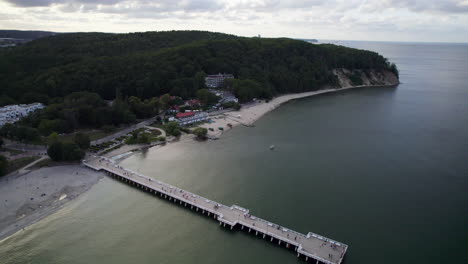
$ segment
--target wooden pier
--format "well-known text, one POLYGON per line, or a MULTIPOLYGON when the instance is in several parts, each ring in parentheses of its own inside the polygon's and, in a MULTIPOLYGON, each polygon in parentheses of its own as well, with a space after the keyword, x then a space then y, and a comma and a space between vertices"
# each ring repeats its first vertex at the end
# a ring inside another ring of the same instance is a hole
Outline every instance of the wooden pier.
POLYGON ((103 157, 95 156, 94 157, 83 161, 83 164, 92 169, 105 172, 112 177, 150 193, 206 215, 219 221, 219 225, 232 229, 237 228, 251 232, 271 242, 294 250, 297 254, 297 256, 313 263, 334 264, 340 264, 343 260, 348 247, 347 245, 319 235, 311 232, 306 235, 278 225, 257 217, 250 214, 249 210, 235 205, 229 207, 179 188, 171 185, 126 169, 115 163, 111 160, 103 157))

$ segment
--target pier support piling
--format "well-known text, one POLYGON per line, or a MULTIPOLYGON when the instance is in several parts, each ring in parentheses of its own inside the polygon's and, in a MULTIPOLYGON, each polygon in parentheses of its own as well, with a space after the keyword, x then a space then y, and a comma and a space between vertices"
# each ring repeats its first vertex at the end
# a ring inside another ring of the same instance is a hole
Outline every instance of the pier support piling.
MULTIPOLYGON (((207 206, 211 201, 207 199, 205 204, 203 198, 195 195, 188 197, 184 194, 184 190, 175 188, 158 181, 153 182, 149 179, 142 184, 139 183, 139 177, 145 176, 127 171, 122 167, 115 165, 111 165, 111 160, 106 164, 109 168, 99 165, 98 169, 92 165, 89 165, 83 161, 84 164, 96 170, 104 170, 110 176, 136 188, 156 195, 160 194, 160 197, 187 207, 189 204, 192 211, 195 207, 197 213, 200 209, 202 214, 213 215, 213 218, 219 221, 219 225, 224 227, 228 226, 232 231, 236 223, 240 225, 241 229, 248 228, 248 232, 255 231, 255 236, 261 235, 264 240, 268 235, 272 244, 276 238, 280 247, 284 241, 286 249, 291 249, 294 247, 298 257, 307 262, 310 256, 312 263, 321 264, 336 264, 341 263, 344 255, 346 253, 347 245, 333 246, 338 244, 316 235, 312 233, 305 235, 292 233, 278 225, 250 216, 248 210, 234 206, 229 207, 215 203, 207 206), (322 240, 316 243, 330 244, 334 250, 341 251, 340 259, 335 259, 329 254, 327 259, 324 255, 331 249, 329 247, 321 249, 314 246, 316 242, 308 240, 322 240), (296 235, 294 243, 291 238, 291 234, 296 235), (268 226, 278 230, 269 231, 268 226), (197 202, 201 198, 201 203, 197 202), (290 240, 292 244, 288 244, 290 240), (314 248, 311 249, 311 244, 314 248), (300 247, 302 254, 299 251, 300 247)), ((98 161, 101 162, 104 158, 98 161)))

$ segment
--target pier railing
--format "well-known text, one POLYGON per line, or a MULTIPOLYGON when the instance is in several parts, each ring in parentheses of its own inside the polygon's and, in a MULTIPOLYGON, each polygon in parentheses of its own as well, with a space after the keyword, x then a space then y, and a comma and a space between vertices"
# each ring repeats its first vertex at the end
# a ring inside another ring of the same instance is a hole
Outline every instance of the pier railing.
POLYGON ((83 160, 83 164, 88 167, 98 171, 103 170, 113 176, 142 189, 169 199, 194 209, 199 210, 203 213, 211 214, 224 226, 227 224, 232 230, 235 226, 246 227, 249 232, 254 229, 255 235, 261 234, 264 239, 267 235, 272 243, 275 239, 279 244, 284 243, 288 249, 291 246, 295 247, 298 257, 303 256, 307 262, 308 258, 315 259, 316 263, 335 264, 341 263, 348 247, 347 245, 314 233, 310 232, 306 235, 258 217, 251 215, 249 210, 237 205, 233 205, 229 207, 225 205, 174 186, 122 167, 109 158, 95 156, 89 160, 83 160))

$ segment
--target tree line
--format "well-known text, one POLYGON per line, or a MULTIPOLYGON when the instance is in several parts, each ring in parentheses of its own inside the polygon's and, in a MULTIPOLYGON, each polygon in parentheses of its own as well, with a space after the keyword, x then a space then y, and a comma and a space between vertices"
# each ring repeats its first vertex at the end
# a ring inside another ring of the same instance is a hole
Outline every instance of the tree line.
POLYGON ((5 91, 0 98, 0 104, 19 102, 27 103, 37 101, 49 104, 74 92, 86 91, 95 93, 107 100, 113 100, 120 95, 124 98, 134 96, 143 100, 169 93, 186 99, 195 97, 198 90, 204 88, 204 74, 233 73, 240 82, 233 84, 236 95, 247 100, 253 97, 271 97, 279 94, 315 90, 325 85, 336 85, 337 81, 331 70, 337 68, 369 70, 389 70, 398 75, 398 69, 378 53, 328 44, 324 45, 314 45, 301 40, 285 39, 244 38, 225 34, 196 31, 173 31, 123 34, 85 33, 65 34, 39 39, 20 47, 0 52, 0 86, 5 91))

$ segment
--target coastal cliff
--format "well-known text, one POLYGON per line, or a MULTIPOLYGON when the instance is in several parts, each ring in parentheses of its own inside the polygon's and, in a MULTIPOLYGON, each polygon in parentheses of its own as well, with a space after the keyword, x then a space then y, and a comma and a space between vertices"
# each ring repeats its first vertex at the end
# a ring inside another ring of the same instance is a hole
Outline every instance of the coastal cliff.
POLYGON ((367 70, 358 70, 340 69, 336 69, 331 72, 337 77, 338 81, 338 87, 335 88, 341 88, 357 86, 385 86, 398 85, 399 81, 398 77, 395 73, 388 70, 373 70, 375 69, 367 70))
POLYGON ((0 98, 0 104, 38 102, 49 104, 76 92, 86 91, 95 93, 105 100, 113 100, 118 96, 125 98, 135 96, 145 100, 168 93, 186 99, 194 98, 198 90, 204 87, 204 76, 219 73, 231 73, 235 78, 231 89, 243 104, 255 98, 270 99, 284 94, 316 91, 325 87, 339 87, 397 83, 398 73, 396 66, 378 53, 329 44, 316 45, 305 41, 285 38, 248 38, 219 33, 194 31, 171 31, 167 32, 144 32, 128 34, 84 33, 61 34, 32 41, 22 46, 3 50, 0 54, 0 85, 4 92, 0 98))

